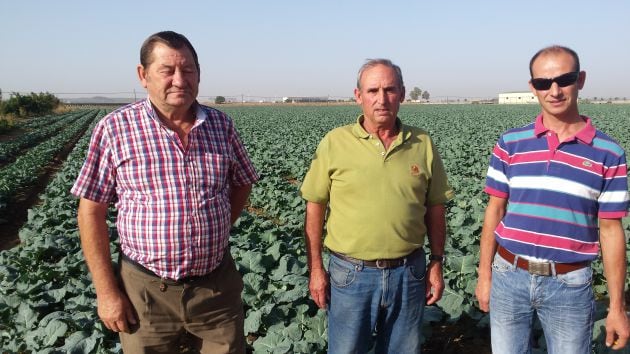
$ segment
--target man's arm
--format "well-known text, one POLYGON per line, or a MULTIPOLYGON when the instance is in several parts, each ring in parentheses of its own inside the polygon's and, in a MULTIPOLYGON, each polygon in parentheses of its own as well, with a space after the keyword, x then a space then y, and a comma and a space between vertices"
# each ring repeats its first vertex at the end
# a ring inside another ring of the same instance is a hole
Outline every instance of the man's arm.
POLYGON ((310 275, 309 284, 309 288, 311 296, 319 308, 326 309, 328 294, 328 276, 325 271, 322 258, 322 243, 323 227, 326 209, 326 204, 320 204, 307 201, 306 207, 305 226, 305 231, 308 265, 310 275))
POLYGON ((606 346, 611 347, 616 350, 623 348, 626 344, 630 335, 630 329, 627 316, 626 314, 624 292, 627 264, 625 238, 621 220, 619 219, 599 219, 600 233, 600 242, 602 253, 604 273, 608 286, 609 302, 610 300, 608 315, 606 321, 606 346))
POLYGON ((230 191, 231 218, 231 224, 233 224, 240 216, 250 194, 252 187, 251 183, 250 185, 238 186, 231 186, 230 191))
POLYGON ((80 232, 82 249, 88 266, 91 273, 97 297, 97 308, 99 316, 107 328, 115 332, 130 332, 130 326, 137 323, 133 308, 126 295, 120 288, 112 266, 108 228, 106 221, 108 205, 104 203, 99 203, 81 198, 78 213, 78 221, 80 232))
POLYGON ((475 293, 480 305, 480 309, 485 312, 489 312, 489 303, 491 286, 492 266, 493 259, 497 248, 494 232, 496 228, 505 215, 507 204, 507 199, 501 198, 494 196, 490 196, 484 217, 484 221, 481 234, 480 247, 480 258, 478 270, 478 282, 476 288, 475 293))
MULTIPOLYGON (((425 217, 425 224, 427 228, 427 232, 431 253, 435 255, 444 255, 445 248, 446 234, 445 205, 441 204, 428 206, 425 217)), ((426 293, 427 305, 433 304, 441 299, 444 289, 444 282, 441 262, 431 261, 427 267, 426 284, 426 293)))

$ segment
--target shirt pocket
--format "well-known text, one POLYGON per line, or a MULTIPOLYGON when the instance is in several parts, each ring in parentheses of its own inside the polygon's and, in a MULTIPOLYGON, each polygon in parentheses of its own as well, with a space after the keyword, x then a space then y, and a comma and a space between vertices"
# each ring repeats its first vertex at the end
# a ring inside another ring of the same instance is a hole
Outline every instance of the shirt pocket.
POLYGON ((196 186, 202 194, 203 198, 201 199, 211 199, 225 190, 229 184, 228 180, 230 172, 231 162, 231 158, 225 154, 206 153, 199 156, 198 161, 198 168, 195 173, 197 183, 195 183, 196 186))

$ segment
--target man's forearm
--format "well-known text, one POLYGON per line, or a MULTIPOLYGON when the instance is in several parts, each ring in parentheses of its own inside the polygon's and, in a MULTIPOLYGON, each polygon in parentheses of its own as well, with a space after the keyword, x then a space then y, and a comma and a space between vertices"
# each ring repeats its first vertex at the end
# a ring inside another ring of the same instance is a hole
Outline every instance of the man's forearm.
POLYGON ((93 202, 85 199, 81 199, 78 215, 78 221, 83 252, 93 280, 97 295, 102 293, 115 292, 119 291, 118 283, 114 272, 111 259, 109 233, 106 221, 107 205, 93 202))
POLYGON ((624 295, 627 264, 625 238, 621 221, 620 219, 600 219, 600 243, 602 250, 602 256, 604 269, 604 273, 608 286, 608 290, 610 301, 610 311, 625 311, 625 300, 624 295))
POLYGON ((246 185, 244 186, 237 186, 239 187, 232 186, 230 192, 230 197, 231 219, 231 224, 233 224, 240 216, 250 194, 253 185, 246 185))
POLYGON ((490 196, 488 204, 485 211, 480 242, 479 276, 490 276, 491 267, 497 246, 494 234, 497 227, 505 214, 507 203, 506 199, 490 196))
POLYGON ((307 202, 305 222, 305 232, 307 255, 309 271, 316 269, 323 269, 322 250, 322 239, 324 219, 325 217, 326 205, 311 202, 307 202))
POLYGON ((425 224, 427 228, 427 233, 429 240, 429 244, 431 253, 437 255, 444 255, 445 250, 446 234, 445 206, 442 204, 429 206, 428 205, 425 217, 425 224))

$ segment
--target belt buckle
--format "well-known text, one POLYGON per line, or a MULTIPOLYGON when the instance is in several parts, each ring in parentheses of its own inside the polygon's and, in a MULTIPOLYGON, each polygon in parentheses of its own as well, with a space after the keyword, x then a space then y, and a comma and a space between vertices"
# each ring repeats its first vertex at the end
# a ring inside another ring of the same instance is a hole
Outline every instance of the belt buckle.
POLYGON ((550 263, 546 262, 535 262, 529 261, 528 264, 528 272, 531 274, 538 275, 547 276, 551 275, 550 267, 550 263))
POLYGON ((388 268, 388 264, 387 260, 379 259, 377 259, 376 262, 376 268, 379 269, 384 269, 388 268), (384 264, 381 264, 381 262, 384 262, 384 264))

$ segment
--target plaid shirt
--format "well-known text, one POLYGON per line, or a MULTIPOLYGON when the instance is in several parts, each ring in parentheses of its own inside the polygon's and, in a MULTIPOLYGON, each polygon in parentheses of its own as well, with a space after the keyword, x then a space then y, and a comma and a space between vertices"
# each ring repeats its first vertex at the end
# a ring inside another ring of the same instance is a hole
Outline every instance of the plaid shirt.
POLYGON ((207 274, 218 266, 227 248, 230 228, 230 186, 243 186, 253 184, 258 177, 230 118, 220 111, 197 104, 196 121, 188 136, 188 150, 184 149, 178 135, 161 123, 149 100, 145 99, 121 108, 111 113, 98 123, 93 132, 86 160, 71 191, 74 195, 101 203, 114 202, 118 210, 117 225, 122 251, 127 256, 163 278, 176 279, 207 274))

